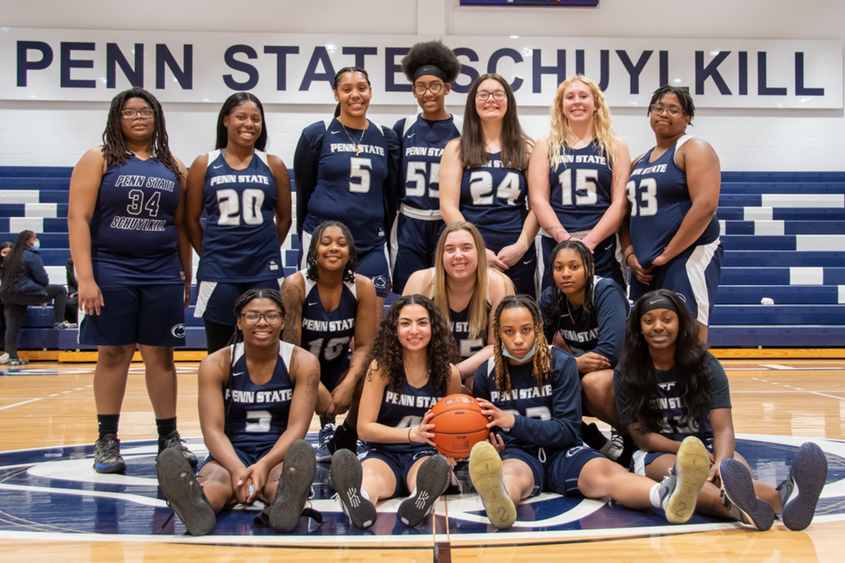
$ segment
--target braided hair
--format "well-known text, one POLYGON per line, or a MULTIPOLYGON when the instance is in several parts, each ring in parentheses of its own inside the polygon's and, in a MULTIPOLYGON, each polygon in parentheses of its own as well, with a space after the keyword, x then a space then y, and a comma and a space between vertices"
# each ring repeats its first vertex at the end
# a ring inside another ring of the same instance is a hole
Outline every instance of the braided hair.
POLYGON ((592 254, 583 242, 574 238, 558 243, 552 251, 550 263, 551 267, 549 272, 551 297, 551 315, 555 323, 553 334, 558 331, 561 318, 565 313, 571 315, 571 305, 566 295, 560 289, 555 282, 553 272, 553 266, 559 252, 568 248, 574 249, 579 255, 583 266, 585 279, 582 313, 591 317, 595 315, 594 307, 594 266, 592 254))
POLYGON ((501 393, 510 393, 512 389, 509 371, 509 364, 503 353, 503 345, 501 337, 501 318, 502 312, 509 309, 524 308, 528 310, 532 317, 535 342, 535 354, 533 358, 532 375, 536 381, 538 390, 542 389, 543 382, 547 379, 553 368, 553 356, 543 331, 543 320, 541 312, 536 302, 529 296, 521 294, 504 297, 495 311, 493 320, 494 342, 495 381, 497 390, 501 393))
POLYGON ((347 226, 341 222, 335 221, 327 221, 320 224, 314 231, 312 235, 306 257, 306 274, 308 279, 315 282, 319 280, 319 266, 317 262, 317 248, 325 230, 330 227, 336 227, 340 229, 348 244, 349 256, 348 260, 344 267, 343 282, 354 283, 357 266, 357 254, 354 243, 353 237, 347 226))
POLYGON ((151 157, 176 175, 177 179, 182 180, 182 175, 177 162, 170 150, 163 109, 159 102, 152 94, 141 88, 136 87, 120 93, 113 98, 108 115, 106 128, 102 136, 103 144, 102 151, 104 159, 107 163, 116 166, 125 166, 127 155, 132 153, 127 149, 122 129, 122 111, 127 101, 132 98, 144 99, 154 112, 154 130, 150 148, 152 152, 151 157))

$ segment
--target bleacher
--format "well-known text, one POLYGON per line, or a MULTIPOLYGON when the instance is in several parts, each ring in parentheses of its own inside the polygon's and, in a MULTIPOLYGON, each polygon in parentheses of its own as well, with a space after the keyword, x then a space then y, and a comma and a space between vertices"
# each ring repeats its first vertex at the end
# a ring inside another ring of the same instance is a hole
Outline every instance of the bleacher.
MULTIPOLYGON (((845 336, 845 172, 790 173, 786 172, 724 172, 717 216, 721 225, 723 243, 726 249, 717 301, 710 325, 709 342, 712 347, 799 347, 804 348, 841 347, 845 336), (773 300, 773 305, 761 304, 764 297, 773 300)), ((0 167, 0 241, 14 241, 22 229, 36 230, 41 241, 41 254, 52 283, 66 284, 65 263, 70 255, 66 222, 70 168, 0 167)), ((19 341, 20 350, 65 350, 92 349, 77 344, 77 330, 52 330, 52 310, 30 306, 19 341)), ((191 306, 186 313, 187 336, 185 349, 205 349, 203 322, 193 317, 194 288, 191 306)), ((283 247, 284 275, 294 272, 296 240, 293 234, 283 247)))

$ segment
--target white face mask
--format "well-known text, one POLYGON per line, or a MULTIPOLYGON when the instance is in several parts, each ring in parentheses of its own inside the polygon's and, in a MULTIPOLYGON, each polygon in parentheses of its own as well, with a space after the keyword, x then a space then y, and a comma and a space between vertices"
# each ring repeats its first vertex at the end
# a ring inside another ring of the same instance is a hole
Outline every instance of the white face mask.
POLYGON ((523 364, 527 362, 534 356, 536 349, 536 343, 529 352, 521 359, 517 358, 509 353, 506 347, 503 346, 502 349, 503 355, 506 357, 514 360, 520 364, 523 364))
POLYGON ((36 249, 40 249, 40 240, 36 240, 33 244, 32 242, 31 248, 36 249))

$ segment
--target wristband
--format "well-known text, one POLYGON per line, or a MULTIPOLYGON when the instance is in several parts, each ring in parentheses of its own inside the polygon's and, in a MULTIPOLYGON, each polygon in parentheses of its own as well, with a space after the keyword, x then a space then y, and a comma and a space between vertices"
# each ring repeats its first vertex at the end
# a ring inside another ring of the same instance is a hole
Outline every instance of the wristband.
POLYGON ((631 252, 625 256, 625 263, 627 267, 628 265, 628 261, 630 257, 630 256, 634 255, 634 252, 631 252))

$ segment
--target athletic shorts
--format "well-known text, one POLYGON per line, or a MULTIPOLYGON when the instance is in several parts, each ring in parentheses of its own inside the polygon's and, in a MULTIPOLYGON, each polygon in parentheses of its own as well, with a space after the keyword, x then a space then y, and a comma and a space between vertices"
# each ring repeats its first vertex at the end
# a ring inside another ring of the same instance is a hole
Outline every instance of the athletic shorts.
MULTIPOLYGON (((618 239, 618 235, 614 233, 596 246, 593 253, 593 259, 595 270, 595 275, 605 278, 613 279, 625 292, 627 287, 627 267, 622 266, 623 258, 621 251, 621 246, 618 239)), ((550 286, 552 282, 551 263, 551 254, 557 243, 551 237, 543 236, 542 241, 543 265, 542 286, 543 290, 550 286)), ((583 239, 590 231, 571 233, 572 237, 579 240, 583 239)))
POLYGON ((401 295, 409 278, 415 271, 431 268, 434 264, 436 248, 440 235, 445 227, 445 223, 439 218, 432 220, 423 220, 400 213, 395 221, 391 235, 390 253, 393 272, 393 278, 392 291, 401 295))
POLYGON ((270 289, 279 290, 280 284, 278 279, 271 279, 252 282, 232 283, 204 281, 200 282, 194 314, 194 318, 201 318, 205 320, 224 325, 234 326, 238 323, 234 311, 235 303, 240 296, 249 289, 270 289))
MULTIPOLYGON (((386 246, 381 247, 367 252, 357 252, 357 266, 356 273, 370 278, 373 282, 378 297, 386 298, 390 291, 390 272, 386 246)), ((299 269, 304 271, 307 267, 306 260, 307 250, 310 246, 312 235, 303 231, 299 256, 299 269)))
POLYGON ((607 459, 594 449, 584 445, 579 445, 560 452, 547 462, 548 480, 548 488, 553 492, 567 496, 584 497, 578 487, 580 475, 585 465, 592 460, 598 458, 607 459))
POLYGON ((320 360, 320 380, 330 392, 334 390, 340 382, 344 374, 349 369, 351 358, 353 353, 351 350, 341 358, 331 361, 320 360))
POLYGON ((534 479, 534 488, 529 496, 535 496, 543 490, 545 483, 545 472, 544 464, 534 455, 528 451, 512 446, 508 446, 500 455, 503 461, 511 459, 522 461, 530 468, 534 479))
MULTIPOLYGON (((646 475, 646 468, 658 458, 665 455, 671 455, 664 452, 647 452, 643 450, 637 450, 633 453, 629 470, 629 471, 636 474, 644 476, 646 475)), ((713 451, 713 444, 705 445, 710 453, 713 451)))
POLYGON ((653 268, 654 279, 648 284, 643 284, 631 275, 630 299, 635 301, 644 294, 657 289, 667 289, 676 292, 686 304, 691 316, 704 326, 709 326, 709 319, 714 305, 719 282, 722 259, 724 254, 724 248, 718 238, 710 244, 689 247, 665 265, 653 268))
MULTIPOLYGON (((516 293, 519 294, 525 294, 535 299, 537 296, 537 285, 536 280, 538 263, 536 245, 532 244, 522 257, 512 266, 503 273, 509 277, 514 284, 516 293)), ((517 242, 518 235, 492 236, 489 233, 484 235, 484 240, 487 248, 497 254, 503 248, 517 242)))
POLYGON ((78 339, 80 344, 104 346, 122 346, 132 344, 167 347, 181 346, 185 345, 185 334, 184 285, 180 284, 149 285, 102 291, 103 303, 100 315, 82 315, 78 339))
POLYGON ((424 447, 412 452, 403 453, 388 451, 384 449, 380 449, 380 445, 374 445, 360 458, 361 462, 365 462, 369 459, 377 459, 386 463, 393 473, 396 484, 394 491, 388 498, 393 498, 399 496, 405 497, 410 495, 407 485, 407 475, 411 468, 418 460, 439 454, 437 450, 429 447, 424 447))
MULTIPOLYGON (((259 449, 250 451, 246 451, 233 446, 234 451, 239 459, 244 465, 245 467, 249 467, 255 464, 269 452, 276 445, 274 443, 266 447, 259 449)), ((199 463, 198 470, 211 461, 216 461, 210 453, 199 463)))

